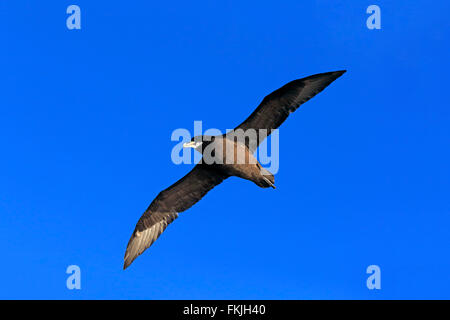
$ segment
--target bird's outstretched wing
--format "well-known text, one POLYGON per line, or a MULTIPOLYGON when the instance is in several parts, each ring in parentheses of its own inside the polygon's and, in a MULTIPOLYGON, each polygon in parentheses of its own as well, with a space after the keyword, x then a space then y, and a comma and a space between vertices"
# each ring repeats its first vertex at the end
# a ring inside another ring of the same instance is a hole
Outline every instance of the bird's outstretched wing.
POLYGON ((178 217, 178 213, 185 211, 197 202, 209 191, 228 177, 212 167, 204 164, 197 164, 188 174, 171 186, 159 193, 139 220, 131 237, 128 243, 124 259, 124 270, 157 239, 170 223, 178 217))
POLYGON ((258 146, 271 132, 271 130, 278 128, 286 119, 290 113, 294 112, 299 106, 313 97, 346 72, 346 70, 332 72, 322 73, 310 76, 305 78, 292 81, 265 97, 261 103, 251 115, 235 129, 243 129, 244 131, 248 129, 255 129, 258 134, 258 141, 245 141, 251 151, 255 151, 258 146), (259 133, 260 129, 266 129, 267 135, 260 134, 264 138, 259 138, 259 133))

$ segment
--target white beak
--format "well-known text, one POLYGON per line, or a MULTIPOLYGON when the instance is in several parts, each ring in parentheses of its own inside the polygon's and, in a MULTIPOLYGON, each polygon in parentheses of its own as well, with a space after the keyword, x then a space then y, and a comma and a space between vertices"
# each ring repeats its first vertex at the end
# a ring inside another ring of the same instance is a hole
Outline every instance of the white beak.
POLYGON ((203 143, 200 141, 192 141, 188 143, 184 143, 183 146, 185 148, 194 148, 194 149, 201 145, 203 143))

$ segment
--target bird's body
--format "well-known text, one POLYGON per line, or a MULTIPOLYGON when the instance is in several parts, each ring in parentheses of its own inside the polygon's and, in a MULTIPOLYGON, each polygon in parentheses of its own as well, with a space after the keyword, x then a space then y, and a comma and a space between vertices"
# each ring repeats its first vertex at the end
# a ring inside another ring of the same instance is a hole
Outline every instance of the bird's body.
POLYGON ((262 188, 275 187, 273 174, 262 167, 253 154, 258 146, 273 130, 278 128, 290 114, 296 110, 300 105, 314 96, 343 74, 345 70, 314 75, 306 78, 292 81, 264 98, 256 110, 241 124, 233 131, 224 135, 214 136, 199 136, 183 146, 194 148, 202 154, 202 160, 188 174, 171 186, 159 193, 139 220, 128 244, 124 260, 124 269, 128 267, 134 260, 138 256, 154 242, 170 223, 178 217, 178 213, 185 211, 201 199, 206 193, 229 177, 234 176, 251 181, 262 188))
POLYGON ((207 150, 199 150, 203 155, 202 161, 207 164, 213 165, 210 169, 218 171, 227 176, 234 176, 251 181, 261 187, 273 187, 274 179, 273 175, 262 167, 257 159, 245 144, 235 139, 231 135, 213 136, 211 142, 206 147, 207 150), (208 153, 208 150, 213 151, 212 155, 208 153), (269 179, 271 183, 268 184, 267 179, 269 179))

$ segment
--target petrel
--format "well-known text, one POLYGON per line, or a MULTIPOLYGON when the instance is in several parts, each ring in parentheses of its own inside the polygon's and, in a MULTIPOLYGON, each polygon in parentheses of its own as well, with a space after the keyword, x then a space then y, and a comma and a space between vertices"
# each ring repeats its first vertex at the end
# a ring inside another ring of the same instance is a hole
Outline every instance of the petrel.
POLYGON ((260 104, 248 118, 232 131, 224 135, 212 136, 197 136, 182 146, 194 148, 202 154, 202 160, 186 175, 174 184, 159 193, 139 219, 127 246, 124 258, 124 270, 128 267, 134 260, 153 244, 170 223, 174 221, 180 213, 190 208, 202 198, 212 189, 230 176, 236 176, 253 182, 261 188, 275 187, 274 176, 267 170, 263 168, 253 155, 260 143, 286 120, 290 113, 294 112, 299 106, 313 97, 342 75, 346 70, 337 71, 317 74, 290 82, 265 97, 260 104))

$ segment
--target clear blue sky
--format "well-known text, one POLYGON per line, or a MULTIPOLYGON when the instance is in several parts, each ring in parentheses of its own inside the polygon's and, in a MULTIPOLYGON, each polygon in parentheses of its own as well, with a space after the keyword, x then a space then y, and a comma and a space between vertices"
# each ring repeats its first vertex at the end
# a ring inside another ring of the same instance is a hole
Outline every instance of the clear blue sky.
POLYGON ((117 299, 128 298, 175 299, 311 299, 450 298, 450 170, 449 62, 449 1, 257 1, 244 4, 240 1, 159 2, 141 1, 17 1, 0 1, 0 209, 0 298, 117 299), (247 117, 265 95, 291 80, 317 73, 347 68, 347 73, 290 117, 280 129, 280 169, 276 177, 277 190, 259 188, 250 182, 230 178, 179 218, 162 235, 127 271, 122 270, 124 250, 137 220, 158 192, 183 176, 193 166, 172 164, 170 135, 175 128, 193 128, 193 120, 202 120, 205 128, 230 129, 247 117), (66 290, 66 267, 73 264, 80 265, 82 290, 66 290), (72 3, 81 6, 81 30, 66 29, 66 7, 72 3), (381 291, 366 289, 366 267, 373 264, 381 267, 381 291), (368 30, 366 8, 373 3, 381 6, 381 30, 368 30))

